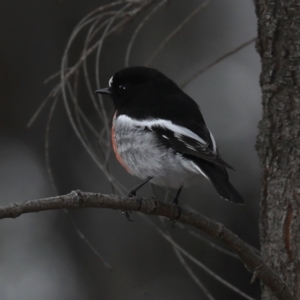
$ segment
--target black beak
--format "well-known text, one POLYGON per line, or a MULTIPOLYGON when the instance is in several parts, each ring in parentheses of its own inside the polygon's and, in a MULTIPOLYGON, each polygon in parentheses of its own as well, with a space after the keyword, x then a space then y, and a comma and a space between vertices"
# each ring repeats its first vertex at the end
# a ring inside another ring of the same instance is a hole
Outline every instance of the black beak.
POLYGON ((111 91, 109 87, 108 88, 104 88, 96 90, 95 93, 102 94, 111 94, 111 91))

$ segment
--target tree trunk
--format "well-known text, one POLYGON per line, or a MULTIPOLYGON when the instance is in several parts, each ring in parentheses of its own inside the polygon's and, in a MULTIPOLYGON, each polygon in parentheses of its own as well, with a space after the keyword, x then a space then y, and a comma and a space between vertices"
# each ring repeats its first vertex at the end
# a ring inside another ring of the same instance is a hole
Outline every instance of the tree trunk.
MULTIPOLYGON (((300 0, 256 0, 256 8, 258 19, 258 34, 257 49, 261 57, 262 69, 260 80, 263 95, 262 99, 263 111, 263 116, 259 126, 260 131, 257 141, 257 145, 262 171, 260 230, 260 235, 263 258, 274 271, 281 276, 294 295, 296 299, 300 299, 300 0)), ((263 285, 262 300, 276 299, 263 285)))

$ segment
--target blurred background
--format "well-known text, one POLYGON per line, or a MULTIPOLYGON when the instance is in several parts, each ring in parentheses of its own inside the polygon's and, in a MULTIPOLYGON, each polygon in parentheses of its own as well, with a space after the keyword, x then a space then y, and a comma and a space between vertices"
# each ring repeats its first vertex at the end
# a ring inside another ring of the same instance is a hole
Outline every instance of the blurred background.
MULTIPOLYGON (((71 217, 87 238, 112 267, 109 271, 80 238, 63 211, 55 211, 24 215, 14 220, 1 220, 0 233, 0 299, 75 299, 208 299, 183 267, 171 245, 137 213, 132 214, 133 222, 128 222, 120 212, 106 210, 87 209, 69 212, 71 217)), ((59 82, 57 77, 45 85, 43 81, 60 70, 62 57, 73 28, 88 13, 109 1, 48 0, 40 1, 15 1, 1 0, 0 5, 0 94, 0 205, 26 200, 56 195, 48 175, 45 160, 45 132, 52 99, 39 115, 31 127, 27 129, 27 124, 43 100, 59 82)), ((236 206, 221 199, 208 182, 201 182, 197 185, 183 190, 180 201, 183 208, 191 207, 205 215, 222 223, 252 245, 259 248, 258 227, 259 165, 255 147, 257 125, 261 115, 259 79, 260 65, 259 58, 253 43, 219 63, 186 86, 185 90, 200 106, 208 126, 216 138, 223 158, 238 171, 230 173, 231 181, 245 198, 246 206, 236 206)), ((228 0, 218 1, 212 0, 164 48, 149 65, 164 73, 180 85, 196 72, 218 58, 256 36, 256 19, 253 1, 228 0)), ((77 189, 94 192, 111 193, 110 186, 105 176, 97 167, 75 135, 68 119, 63 103, 60 98, 52 119, 49 150, 52 170, 58 193, 62 194, 77 189)), ((156 217, 148 217, 159 226, 169 231, 175 241, 212 270, 254 298, 259 299, 259 283, 250 284, 251 274, 246 270, 241 262, 216 250, 178 226, 173 230, 169 221, 165 219, 164 224, 156 217)), ((202 3, 195 0, 183 1, 171 0, 156 13, 144 27, 134 42, 129 61, 129 65, 143 65, 169 33, 202 3)), ((120 30, 109 36, 103 45, 99 67, 101 86, 107 86, 108 79, 117 71, 123 68, 126 49, 134 30, 159 1, 155 2, 120 30)), ((236 294, 187 260, 189 266, 216 299, 243 299, 241 295, 236 294)), ((111 154, 109 162, 113 174, 128 190, 140 181, 127 174, 111 154)), ((69 52, 70 65, 78 59, 87 31, 83 30, 69 52)), ((80 90, 78 99, 89 119, 93 121, 95 117, 86 91, 80 90)), ((151 187, 147 186, 138 193, 146 197, 152 195, 151 187)), ((107 98, 105 104, 110 120, 114 111, 107 98)), ((97 88, 94 78, 91 78, 92 88, 97 88)), ((163 195, 163 190, 156 189, 159 195, 163 195)), ((84 84, 79 77, 79 87, 84 84)))

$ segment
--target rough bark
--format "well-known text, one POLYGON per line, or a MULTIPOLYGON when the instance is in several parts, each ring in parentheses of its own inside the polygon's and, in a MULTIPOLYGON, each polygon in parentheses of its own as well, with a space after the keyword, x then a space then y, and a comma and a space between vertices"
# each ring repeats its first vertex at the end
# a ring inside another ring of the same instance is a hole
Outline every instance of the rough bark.
MULTIPOLYGON (((263 259, 275 272, 281 276, 294 295, 295 299, 300 299, 300 169, 300 24, 300 0, 256 0, 256 8, 258 19, 258 34, 257 49, 261 57, 262 69, 260 80, 263 95, 262 99, 263 111, 263 116, 259 126, 260 131, 257 142, 257 147, 262 169, 262 183, 260 207, 261 211, 260 222, 260 235, 263 259)), ((262 300, 276 299, 263 284, 262 300)))

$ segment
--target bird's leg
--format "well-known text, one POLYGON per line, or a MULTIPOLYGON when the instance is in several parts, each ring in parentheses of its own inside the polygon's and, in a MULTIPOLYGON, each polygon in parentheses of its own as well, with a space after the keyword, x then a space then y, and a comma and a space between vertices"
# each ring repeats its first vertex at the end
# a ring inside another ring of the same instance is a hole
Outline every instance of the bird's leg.
MULTIPOLYGON (((146 179, 129 191, 128 196, 129 197, 134 197, 136 196, 136 192, 147 183, 154 177, 147 177, 146 179)), ((130 219, 130 215, 131 211, 125 210, 123 210, 123 212, 125 215, 128 221, 132 221, 134 220, 130 219)), ((141 208, 142 204, 142 200, 143 199, 139 198, 140 205, 138 209, 139 210, 141 208)))
POLYGON ((180 216, 182 212, 182 208, 179 206, 178 201, 179 196, 182 190, 183 186, 180 186, 180 187, 177 192, 172 202, 177 206, 178 214, 178 215, 172 222, 172 227, 174 228, 175 223, 176 223, 180 216))
POLYGON ((147 183, 154 177, 150 177, 150 176, 148 177, 143 181, 132 189, 130 191, 128 195, 128 197, 132 197, 136 196, 136 192, 147 183))

